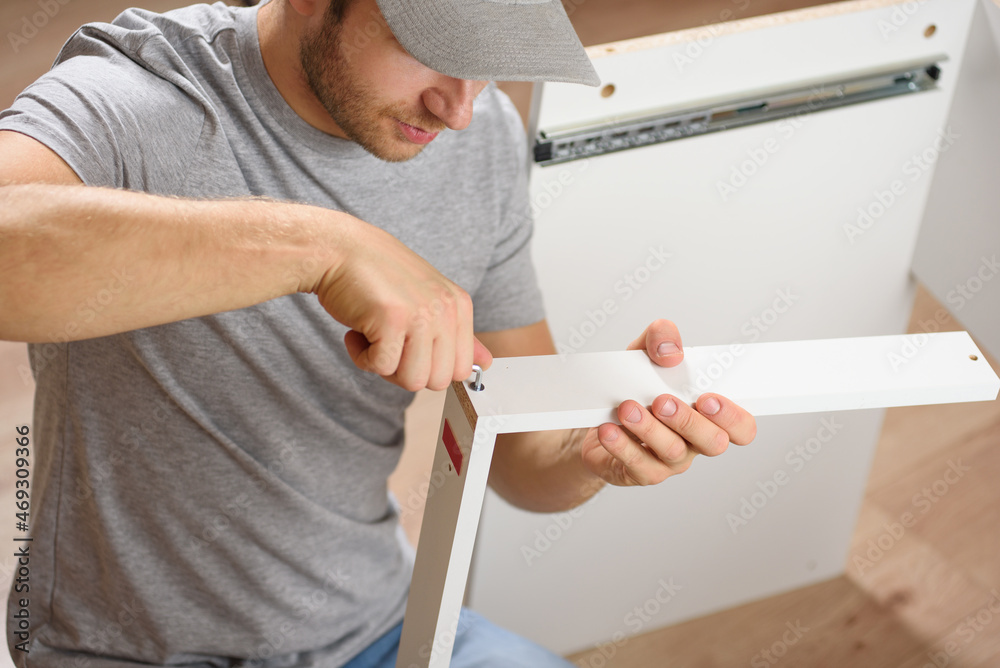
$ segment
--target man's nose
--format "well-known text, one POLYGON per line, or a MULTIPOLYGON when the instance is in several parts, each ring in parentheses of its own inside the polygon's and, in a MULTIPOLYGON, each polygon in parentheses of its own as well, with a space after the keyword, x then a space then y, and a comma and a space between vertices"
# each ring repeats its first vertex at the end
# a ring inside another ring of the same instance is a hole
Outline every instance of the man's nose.
POLYGON ((483 90, 487 82, 445 77, 437 84, 425 90, 423 94, 423 101, 428 110, 444 122, 447 127, 453 130, 461 130, 467 127, 471 120, 473 101, 478 94, 483 90))

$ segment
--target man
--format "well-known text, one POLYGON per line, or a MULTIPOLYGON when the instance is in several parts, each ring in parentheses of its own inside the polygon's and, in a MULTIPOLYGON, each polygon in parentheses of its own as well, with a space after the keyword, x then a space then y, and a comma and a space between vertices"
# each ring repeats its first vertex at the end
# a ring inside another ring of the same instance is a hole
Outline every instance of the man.
MULTIPOLYGON (((410 576, 384 483, 399 458, 404 410, 416 389, 444 387, 498 356, 555 353, 529 260, 525 140, 514 108, 489 79, 598 81, 557 0, 273 0, 258 9, 200 5, 160 15, 132 9, 111 23, 85 26, 67 43, 52 71, 25 91, 0 119, 0 338, 29 342, 37 382, 30 594, 11 592, 10 611, 28 599, 30 631, 8 621, 12 655, 19 666, 259 665, 392 666, 410 576)), ((696 453, 713 455, 754 438, 754 418, 721 396, 703 395, 694 408, 665 395, 648 407, 627 400, 617 410, 621 423, 587 431, 510 435, 497 449, 490 484, 511 503, 541 512, 571 509, 604 485, 650 485, 687 469, 696 453)), ((542 666, 566 663, 470 614, 462 621, 453 665, 542 666)), ((680 335, 671 323, 658 320, 630 345, 669 367, 682 359, 680 335)))

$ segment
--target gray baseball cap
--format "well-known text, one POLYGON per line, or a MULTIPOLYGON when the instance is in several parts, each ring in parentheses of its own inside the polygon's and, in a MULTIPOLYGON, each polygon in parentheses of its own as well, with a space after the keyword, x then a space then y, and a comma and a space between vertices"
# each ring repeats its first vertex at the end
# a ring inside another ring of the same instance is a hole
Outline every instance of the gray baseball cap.
POLYGON ((416 59, 431 69, 456 78, 475 80, 519 81, 557 81, 597 86, 600 80, 567 16, 560 0, 377 0, 379 8, 397 40, 416 59))

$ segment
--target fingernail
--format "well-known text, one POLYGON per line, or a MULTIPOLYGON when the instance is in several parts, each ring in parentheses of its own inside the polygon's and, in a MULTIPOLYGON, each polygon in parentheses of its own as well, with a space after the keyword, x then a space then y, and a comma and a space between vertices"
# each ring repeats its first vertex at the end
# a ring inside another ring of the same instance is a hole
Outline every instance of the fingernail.
POLYGON ((633 408, 625 417, 625 421, 632 423, 638 423, 641 419, 641 415, 639 410, 637 407, 633 407, 633 408))
POLYGON ((675 343, 671 342, 664 342, 658 345, 657 352, 659 356, 665 356, 678 353, 679 349, 675 343))
POLYGON ((713 397, 709 397, 706 401, 702 403, 702 412, 707 415, 714 415, 719 412, 721 406, 718 400, 713 397))
POLYGON ((618 431, 613 429, 606 433, 604 440, 607 442, 614 442, 618 437, 618 431))
POLYGON ((672 399, 667 399, 664 403, 659 412, 660 415, 664 417, 671 417, 676 413, 677 409, 676 402, 672 399))

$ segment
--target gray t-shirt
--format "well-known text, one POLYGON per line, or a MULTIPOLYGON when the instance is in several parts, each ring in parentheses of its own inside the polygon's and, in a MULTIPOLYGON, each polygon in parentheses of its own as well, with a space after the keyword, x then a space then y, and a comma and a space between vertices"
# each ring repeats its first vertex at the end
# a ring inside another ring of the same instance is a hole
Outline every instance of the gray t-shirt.
MULTIPOLYGON (((270 665, 339 666, 401 620, 411 571, 396 538, 397 517, 387 500, 386 478, 398 461, 403 439, 403 412, 413 394, 356 369, 342 345, 345 328, 327 315, 312 295, 292 295, 249 308, 86 341, 30 346, 36 385, 29 592, 11 593, 8 618, 10 645, 19 643, 11 617, 22 597, 30 601, 30 654, 12 649, 18 666, 240 665, 249 658, 270 665)), ((391 233, 474 296, 476 330, 501 330, 538 322, 544 313, 530 262, 525 135, 509 99, 491 85, 476 99, 472 124, 462 132, 445 131, 412 162, 389 164, 375 159, 354 144, 309 127, 284 101, 263 67, 256 27, 257 8, 198 5, 161 15, 130 9, 112 23, 85 25, 67 43, 53 68, 0 115, 0 128, 26 133, 61 155, 86 184, 193 198, 265 196, 346 211, 391 233)), ((101 317, 101 308, 135 280, 130 265, 107 267, 108 287, 77 308, 78 322, 101 317)))

